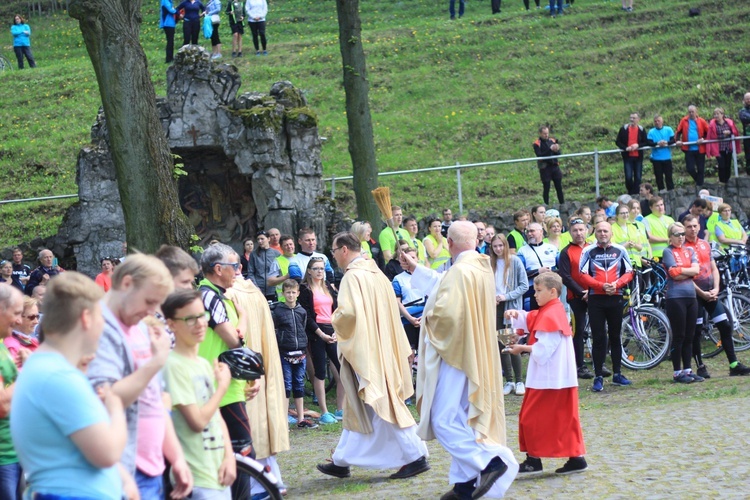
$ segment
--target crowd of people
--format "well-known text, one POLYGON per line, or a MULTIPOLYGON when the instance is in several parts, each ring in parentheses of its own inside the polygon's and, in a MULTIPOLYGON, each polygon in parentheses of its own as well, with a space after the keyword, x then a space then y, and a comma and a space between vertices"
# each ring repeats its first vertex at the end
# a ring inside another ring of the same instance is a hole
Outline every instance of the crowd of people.
POLYGON ((250 0, 228 1, 225 9, 223 9, 221 0, 208 0, 205 4, 200 0, 185 0, 175 6, 171 0, 160 0, 160 8, 159 27, 164 31, 166 39, 166 63, 172 63, 174 55, 174 41, 175 29, 180 21, 183 25, 183 46, 198 44, 203 22, 211 26, 210 34, 205 36, 211 40, 212 51, 211 59, 222 59, 220 31, 222 14, 226 14, 232 38, 232 58, 243 57, 243 40, 245 21, 251 31, 256 56, 267 56, 266 19, 268 8, 266 0, 250 0))
MULTIPOLYGON (((615 144, 621 151, 626 192, 632 196, 639 195, 642 181, 645 151, 649 151, 656 185, 660 194, 674 189, 672 148, 679 147, 684 155, 685 169, 695 182, 696 190, 702 189, 706 175, 706 158, 716 158, 718 181, 726 185, 732 174, 733 154, 740 155, 744 146, 746 172, 750 176, 750 157, 747 153, 750 143, 750 138, 740 140, 735 137, 750 136, 750 91, 744 95, 743 104, 738 113, 738 119, 742 126, 741 133, 733 120, 727 117, 723 108, 714 108, 712 119, 707 121, 699 115, 697 107, 693 105, 688 106, 687 113, 680 121, 676 129, 665 124, 662 115, 656 114, 653 118, 653 127, 647 131, 640 123, 640 115, 636 112, 630 113, 629 122, 618 129, 615 144)), ((563 176, 557 156, 563 154, 558 141, 551 136, 549 126, 543 126, 538 129, 539 137, 533 144, 535 155, 540 158, 537 163, 543 187, 543 200, 546 206, 550 203, 549 195, 551 183, 555 186, 558 203, 564 203, 562 180, 563 176)))
POLYGON ((705 189, 676 223, 650 184, 642 183, 640 201, 626 195, 613 202, 602 196, 563 222, 558 211, 539 205, 513 213, 514 227, 506 233, 480 220, 468 221, 446 209, 440 218, 428 219, 421 239, 417 220, 393 205, 391 225, 374 236, 369 222, 357 222, 333 239, 329 257, 318 251, 317 234, 305 227, 294 237, 271 227, 244 241, 240 253, 224 243, 212 242, 197 260, 179 248, 164 246, 156 254, 101 258, 101 273, 94 279, 61 268, 51 249, 40 250, 36 268, 25 264, 21 249, 14 249, 12 260, 0 262, 0 376, 0 490, 3 498, 17 498, 24 487, 38 498, 163 498, 166 490, 174 498, 232 498, 232 491, 261 488, 236 471, 234 452, 254 457, 284 482, 276 455, 289 449, 289 426, 305 430, 341 422, 344 430, 329 461, 317 465, 321 474, 350 477, 352 467, 396 468, 391 479, 404 479, 430 470, 425 442, 435 438, 452 456, 446 499, 503 495, 517 474, 540 474, 543 458, 567 457, 558 474, 580 473, 588 468, 578 412, 578 379, 591 380, 594 393, 605 390, 605 379, 618 386, 632 385, 621 370, 621 329, 624 294, 644 257, 659 259, 667 276, 666 309, 673 333, 673 382, 687 385, 711 377, 701 357, 696 327, 700 307, 709 312, 720 332, 731 376, 750 374, 732 349, 732 320, 717 299, 719 280, 710 245, 747 244, 747 234, 724 202, 715 209, 705 189), (247 348, 262 355, 265 375, 254 383, 232 378, 221 353, 247 348), (519 417, 519 449, 527 455, 519 465, 506 441, 503 396, 524 396, 519 417), (593 373, 584 361, 583 330, 587 313, 591 324, 593 373), (305 407, 305 378, 310 379, 318 411, 305 407), (330 400, 326 399, 326 379, 337 388, 330 400), (417 404, 419 423, 411 416, 410 404, 417 404), (524 377, 521 353, 530 354, 524 377))

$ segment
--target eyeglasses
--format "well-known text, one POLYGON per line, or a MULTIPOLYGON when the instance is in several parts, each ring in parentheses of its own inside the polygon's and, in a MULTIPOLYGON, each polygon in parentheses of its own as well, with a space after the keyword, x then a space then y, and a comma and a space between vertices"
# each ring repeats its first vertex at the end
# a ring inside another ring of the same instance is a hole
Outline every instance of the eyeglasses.
POLYGON ((672 236, 675 237, 684 237, 685 235, 685 233, 683 232, 681 233, 673 233, 672 236))
POLYGON ((340 247, 335 247, 331 249, 332 254, 336 252, 336 251, 341 249, 342 248, 344 247, 342 246, 338 246, 340 247))
POLYGON ((40 315, 38 314, 34 315, 31 315, 25 316, 23 317, 29 320, 32 321, 36 320, 40 318, 40 315))
POLYGON ((239 270, 240 266, 240 263, 230 263, 220 262, 216 262, 212 265, 216 265, 231 266, 235 272, 239 270))
POLYGON ((208 321, 210 315, 208 311, 204 311, 204 312, 198 315, 194 316, 190 316, 178 318, 174 318, 175 320, 184 321, 187 327, 195 327, 199 320, 208 321))
POLYGON ((580 218, 576 218, 571 220, 570 219, 569 223, 572 227, 572 225, 581 224, 585 224, 584 220, 580 218))

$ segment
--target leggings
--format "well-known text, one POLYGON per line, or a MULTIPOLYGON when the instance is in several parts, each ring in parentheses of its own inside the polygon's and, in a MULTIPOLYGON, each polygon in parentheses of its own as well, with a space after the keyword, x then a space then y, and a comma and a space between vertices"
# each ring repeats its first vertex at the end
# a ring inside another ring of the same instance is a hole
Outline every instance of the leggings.
POLYGON ((666 313, 671 326, 673 335, 671 357, 674 371, 678 371, 691 368, 694 326, 697 320, 698 304, 695 298, 668 298, 665 302, 666 313))
POLYGON ((199 37, 201 24, 200 19, 190 20, 191 21, 185 20, 183 22, 183 31, 184 41, 183 45, 198 44, 199 37))
MULTIPOLYGON (((720 301, 707 302, 698 297, 698 322, 703 319, 703 310, 705 309, 719 331, 721 343, 724 351, 730 364, 737 361, 732 334, 733 320, 720 301)), ((696 325, 693 340, 693 356, 698 366, 703 365, 701 348, 703 322, 696 325)))
POLYGON ((588 307, 592 337, 592 352, 595 371, 595 376, 602 376, 602 370, 607 352, 607 336, 609 336, 609 343, 611 347, 612 371, 616 374, 621 372, 622 347, 621 342, 621 331, 623 316, 623 298, 619 295, 593 295, 589 297, 588 307))
POLYGON ((264 51, 266 50, 266 44, 267 44, 265 28, 266 28, 266 21, 258 21, 256 22, 248 22, 248 24, 251 29, 252 37, 254 46, 256 51, 260 50, 259 47, 259 36, 260 38, 260 42, 264 51))
POLYGON ((574 298, 568 301, 573 315, 573 322, 574 330, 573 343, 575 355, 576 365, 580 370, 584 365, 584 341, 585 321, 587 310, 587 303, 579 298, 574 298))
POLYGON ((211 43, 212 47, 214 47, 221 44, 220 36, 219 34, 219 30, 220 24, 218 23, 214 23, 213 25, 212 23, 213 29, 211 39, 211 43))
MULTIPOLYGON (((337 347, 337 343, 328 343, 323 340, 317 335, 309 336, 309 344, 315 376, 319 380, 326 380, 326 372, 327 360, 331 361, 334 365, 337 371, 340 371, 340 364, 338 358, 337 347)), ((332 325, 328 324, 318 323, 318 327, 327 335, 332 335, 334 332, 332 325)))
POLYGON ((163 27, 166 39, 166 50, 165 48, 166 56, 166 63, 170 63, 173 61, 174 49, 174 43, 175 27, 163 27))

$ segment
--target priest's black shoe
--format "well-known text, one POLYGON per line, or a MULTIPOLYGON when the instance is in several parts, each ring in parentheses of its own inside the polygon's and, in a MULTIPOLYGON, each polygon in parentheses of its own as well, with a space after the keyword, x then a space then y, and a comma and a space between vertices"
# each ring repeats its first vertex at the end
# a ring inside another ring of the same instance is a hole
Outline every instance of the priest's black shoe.
POLYGON ((327 462, 329 463, 318 464, 317 469, 321 472, 325 474, 340 478, 345 478, 350 477, 350 469, 347 465, 347 467, 336 466, 333 462, 327 462))
POLYGON ((478 484, 471 496, 472 499, 476 499, 485 495, 499 478, 508 470, 508 466, 498 457, 494 457, 481 473, 479 479, 478 484))
POLYGON ((467 482, 454 484, 454 488, 441 496, 440 500, 470 500, 472 497, 472 492, 474 488, 474 480, 467 482))
POLYGON ((427 461, 425 456, 424 456, 410 463, 403 466, 395 473, 390 476, 390 479, 400 479, 412 477, 422 473, 430 469, 430 465, 427 461))

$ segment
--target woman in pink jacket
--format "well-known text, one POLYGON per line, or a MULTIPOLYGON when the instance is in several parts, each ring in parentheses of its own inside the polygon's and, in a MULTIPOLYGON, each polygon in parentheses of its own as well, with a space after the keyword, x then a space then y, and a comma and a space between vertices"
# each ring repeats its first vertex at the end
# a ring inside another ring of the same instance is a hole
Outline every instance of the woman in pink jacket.
MULTIPOLYGON (((715 108, 713 115, 713 119, 710 121, 706 137, 707 141, 717 140, 723 140, 720 142, 708 142, 706 145, 706 153, 708 157, 717 157, 719 181, 726 184, 731 176, 732 152, 732 141, 728 139, 732 136, 739 136, 738 130, 732 120, 725 117, 724 109, 720 108, 715 108)), ((735 148, 738 155, 741 151, 741 140, 735 140, 735 148)))

